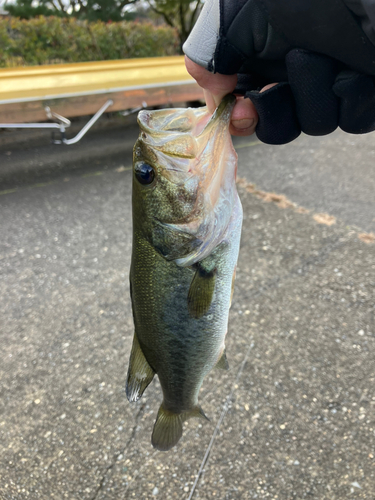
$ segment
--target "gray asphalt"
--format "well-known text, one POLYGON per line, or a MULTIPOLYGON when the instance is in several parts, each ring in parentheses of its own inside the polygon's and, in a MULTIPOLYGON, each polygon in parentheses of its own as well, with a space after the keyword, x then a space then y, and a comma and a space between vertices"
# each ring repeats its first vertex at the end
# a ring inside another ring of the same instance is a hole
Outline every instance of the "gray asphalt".
POLYGON ((375 244, 370 232, 375 232, 375 202, 374 135, 356 137, 337 132, 326 138, 302 137, 289 146, 267 147, 253 138, 235 139, 239 155, 239 190, 244 207, 245 220, 227 343, 230 372, 213 371, 203 385, 199 401, 212 422, 188 421, 180 444, 167 454, 153 450, 149 441, 161 396, 160 386, 155 379, 139 402, 129 405, 123 392, 133 332, 128 283, 131 245, 131 147, 137 134, 134 124, 115 119, 93 131, 81 143, 69 149, 48 145, 48 134, 0 136, 1 213, 0 266, 0 292, 2 311, 0 338, 0 500, 47 499, 112 500, 127 499, 188 499, 214 431, 218 431, 192 497, 203 499, 374 499, 375 485, 375 244))

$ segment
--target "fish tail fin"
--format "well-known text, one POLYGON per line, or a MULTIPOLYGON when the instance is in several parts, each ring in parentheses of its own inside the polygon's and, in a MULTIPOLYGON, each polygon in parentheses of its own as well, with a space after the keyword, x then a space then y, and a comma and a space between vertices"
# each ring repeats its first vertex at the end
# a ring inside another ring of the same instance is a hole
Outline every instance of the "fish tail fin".
POLYGON ((148 363, 140 346, 136 333, 134 333, 133 343, 130 358, 126 386, 126 394, 130 403, 138 400, 141 398, 144 391, 153 379, 155 373, 148 363))
POLYGON ((183 429, 182 426, 183 422, 193 417, 203 418, 209 420, 199 405, 198 405, 191 410, 177 414, 167 410, 162 404, 160 407, 154 427, 151 440, 153 447, 161 451, 167 451, 176 445, 182 436, 183 429))
POLYGON ((154 427, 151 440, 153 447, 161 451, 167 451, 176 445, 182 436, 182 414, 177 414, 166 410, 162 404, 159 409, 156 421, 154 427))

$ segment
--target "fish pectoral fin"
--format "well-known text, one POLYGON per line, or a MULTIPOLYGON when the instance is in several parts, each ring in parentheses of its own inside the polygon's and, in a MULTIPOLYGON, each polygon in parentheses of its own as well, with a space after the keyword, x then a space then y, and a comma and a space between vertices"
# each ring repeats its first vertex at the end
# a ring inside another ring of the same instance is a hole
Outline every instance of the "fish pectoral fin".
POLYGON ((221 369, 225 370, 229 370, 229 366, 226 354, 226 352, 225 347, 223 351, 223 352, 216 364, 215 367, 221 369))
POLYGON ((161 451, 167 451, 176 445, 182 436, 183 428, 182 426, 183 422, 193 417, 203 418, 209 420, 199 405, 196 406, 191 410, 177 414, 167 410, 162 404, 159 409, 156 421, 154 427, 151 440, 153 447, 161 451))
POLYGON ((137 336, 135 331, 134 335, 128 370, 126 386, 126 394, 129 402, 134 402, 138 400, 142 397, 144 391, 151 382, 155 374, 154 370, 150 366, 147 361, 140 346, 137 336))
POLYGON ((212 301, 216 279, 216 270, 207 271, 198 264, 197 269, 190 286, 188 294, 188 309, 191 315, 196 318, 202 317, 208 310, 212 301))

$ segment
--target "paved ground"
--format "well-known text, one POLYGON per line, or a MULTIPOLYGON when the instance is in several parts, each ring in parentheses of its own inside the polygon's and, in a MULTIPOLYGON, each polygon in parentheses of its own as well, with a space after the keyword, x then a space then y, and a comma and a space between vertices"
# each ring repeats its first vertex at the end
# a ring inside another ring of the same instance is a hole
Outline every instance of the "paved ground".
POLYGON ((152 428, 161 397, 159 384, 154 380, 141 401, 130 406, 125 397, 124 388, 132 331, 128 283, 131 244, 130 197, 130 147, 137 133, 134 127, 123 129, 107 127, 92 133, 83 143, 71 149, 47 146, 43 135, 26 139, 21 149, 10 135, 0 139, 1 188, 0 293, 3 314, 0 333, 0 500, 67 499, 81 500, 162 499, 374 499, 375 480, 375 245, 366 233, 375 232, 375 201, 374 136, 357 137, 336 133, 328 138, 301 138, 293 144, 276 148, 261 145, 254 139, 237 140, 242 181, 238 184, 245 211, 244 231, 227 344, 230 372, 214 371, 205 381, 199 400, 212 422, 187 421, 181 444, 169 453, 156 452, 149 444, 152 428), (222 420, 194 493, 193 486, 213 433, 222 420), (295 205, 282 198, 265 192, 285 194, 295 205))

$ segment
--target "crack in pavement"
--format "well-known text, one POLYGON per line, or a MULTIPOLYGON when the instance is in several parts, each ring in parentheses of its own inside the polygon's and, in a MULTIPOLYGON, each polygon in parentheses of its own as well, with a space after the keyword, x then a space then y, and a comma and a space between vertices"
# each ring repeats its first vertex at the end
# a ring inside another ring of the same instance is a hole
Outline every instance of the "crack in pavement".
POLYGON ((100 492, 101 491, 109 473, 115 466, 119 456, 124 454, 125 451, 134 439, 138 425, 139 419, 143 413, 144 410, 147 403, 143 403, 140 407, 135 417, 135 423, 132 430, 130 435, 125 445, 118 453, 114 454, 113 459, 109 466, 105 470, 102 477, 99 482, 99 484, 94 494, 90 500, 96 500, 100 492))

